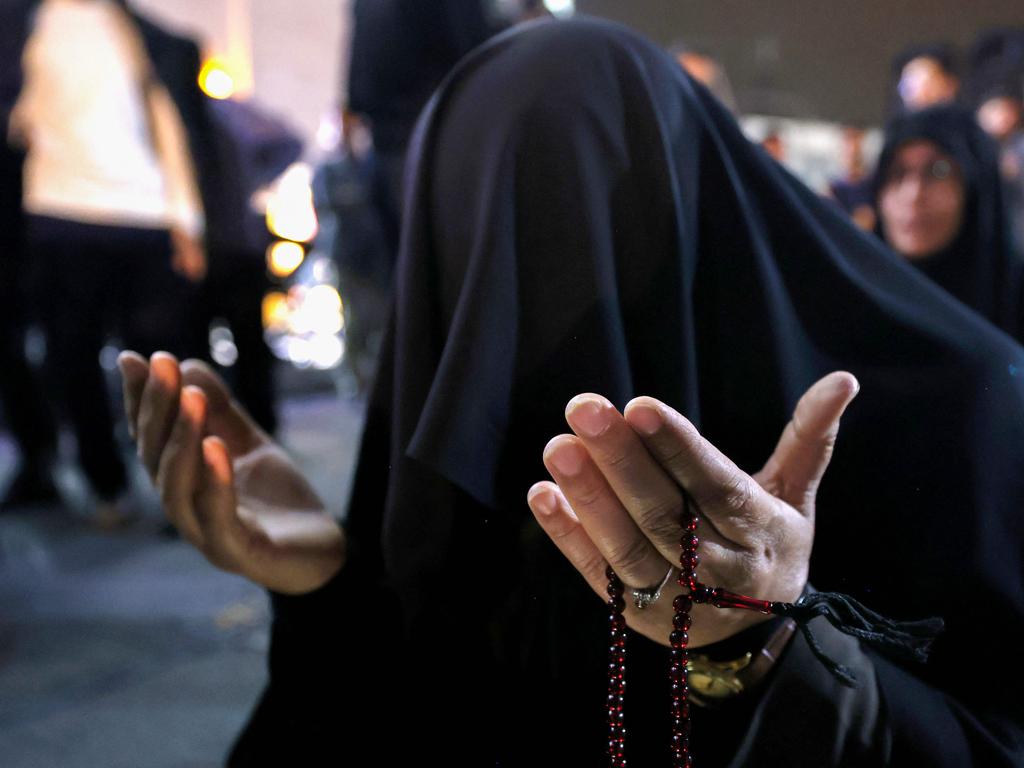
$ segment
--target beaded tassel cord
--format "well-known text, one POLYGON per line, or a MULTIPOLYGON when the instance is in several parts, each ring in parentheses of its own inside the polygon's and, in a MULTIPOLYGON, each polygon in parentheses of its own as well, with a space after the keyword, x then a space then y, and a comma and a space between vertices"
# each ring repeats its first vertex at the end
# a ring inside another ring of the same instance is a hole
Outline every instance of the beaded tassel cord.
MULTIPOLYGON (((839 630, 905 659, 924 663, 930 643, 943 629, 943 620, 934 618, 917 621, 897 622, 871 611, 852 598, 838 593, 807 592, 795 603, 777 602, 748 597, 702 584, 695 578, 699 557, 698 517, 692 509, 688 495, 684 493, 678 584, 689 592, 677 596, 673 602, 673 629, 669 637, 670 653, 671 751, 673 768, 692 768, 693 760, 690 748, 691 723, 687 664, 689 632, 692 621, 690 612, 694 604, 709 604, 719 608, 745 609, 795 619, 811 650, 827 669, 846 685, 855 686, 856 681, 850 672, 827 656, 818 644, 808 626, 813 617, 823 616, 839 630)), ((624 711, 627 628, 624 616, 624 584, 610 566, 606 569, 610 634, 608 676, 608 717, 609 733, 608 752, 610 768, 626 768, 626 733, 624 711)))

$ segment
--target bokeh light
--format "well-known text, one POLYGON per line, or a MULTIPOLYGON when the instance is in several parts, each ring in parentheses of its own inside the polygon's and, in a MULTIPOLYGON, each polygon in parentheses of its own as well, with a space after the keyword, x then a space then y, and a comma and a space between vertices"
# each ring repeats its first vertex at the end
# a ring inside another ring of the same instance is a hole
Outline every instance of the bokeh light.
POLYGON ((231 98, 234 94, 236 89, 234 79, 224 61, 216 57, 212 57, 203 64, 198 79, 199 86, 206 95, 212 98, 220 100, 231 98))
POLYGON ((273 243, 267 250, 267 263, 269 271, 278 278, 285 278, 292 274, 302 263, 305 257, 305 250, 303 246, 296 242, 285 240, 280 240, 273 243))
POLYGON ((275 184, 267 201, 266 218, 268 229, 277 236, 283 239, 303 243, 313 240, 318 232, 318 222, 313 202, 312 181, 312 170, 307 163, 295 163, 286 170, 275 184))

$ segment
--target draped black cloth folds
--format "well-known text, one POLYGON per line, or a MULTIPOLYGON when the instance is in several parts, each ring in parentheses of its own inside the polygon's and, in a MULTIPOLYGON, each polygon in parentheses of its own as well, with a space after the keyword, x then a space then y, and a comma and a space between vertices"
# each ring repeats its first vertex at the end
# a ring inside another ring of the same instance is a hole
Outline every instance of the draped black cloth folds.
MULTIPOLYGON (((797 636, 765 688, 715 712, 697 712, 693 740, 698 765, 1011 765, 1023 758, 1018 645, 1024 634, 1024 378, 1024 351, 905 265, 748 142, 725 110, 657 48, 620 26, 583 19, 538 23, 495 39, 463 61, 430 104, 414 139, 393 326, 369 415, 347 525, 353 544, 352 565, 323 590, 298 598, 277 597, 271 686, 234 756, 239 766, 286 743, 290 753, 342 759, 359 739, 373 740, 383 766, 434 756, 444 765, 601 765, 604 739, 605 617, 603 606, 532 521, 524 499, 531 482, 544 477, 541 449, 564 426, 563 407, 577 392, 599 391, 620 407, 637 394, 657 396, 690 417, 710 440, 750 472, 761 467, 805 388, 831 369, 852 370, 863 387, 845 419, 820 498, 811 579, 817 588, 843 591, 893 618, 944 617, 949 625, 926 668, 905 667, 867 652, 852 639, 816 625, 826 652, 857 672, 860 688, 844 688, 828 675, 797 636)), ((635 637, 631 642, 627 712, 631 765, 668 764, 667 669, 661 647, 635 637)))
MULTIPOLYGON (((978 125, 972 113, 955 106, 938 106, 892 119, 888 126, 874 181, 874 195, 877 206, 882 186, 900 148, 913 140, 931 141, 956 162, 964 184, 964 213, 962 225, 955 239, 940 252, 910 263, 949 292, 1016 339, 1024 340, 1024 262, 1020 249, 1023 244, 1015 243, 1000 172, 998 146, 978 125)), ((881 220, 877 232, 884 237, 881 220)))

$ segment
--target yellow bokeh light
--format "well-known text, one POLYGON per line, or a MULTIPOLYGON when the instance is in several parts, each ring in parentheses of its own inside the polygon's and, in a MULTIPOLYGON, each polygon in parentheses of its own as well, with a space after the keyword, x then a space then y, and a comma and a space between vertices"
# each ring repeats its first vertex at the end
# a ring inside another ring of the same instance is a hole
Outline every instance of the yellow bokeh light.
POLYGON ((224 61, 215 57, 206 61, 202 67, 198 78, 198 82, 200 87, 206 95, 212 98, 221 100, 230 98, 236 91, 234 79, 224 61))
POLYGON ((282 330, 287 326, 290 313, 287 295, 281 292, 270 292, 264 296, 262 307, 263 327, 267 330, 282 330))
POLYGON ((305 249, 298 242, 286 241, 276 241, 267 250, 267 261, 268 267, 272 274, 280 278, 289 277, 302 263, 305 256, 305 249))

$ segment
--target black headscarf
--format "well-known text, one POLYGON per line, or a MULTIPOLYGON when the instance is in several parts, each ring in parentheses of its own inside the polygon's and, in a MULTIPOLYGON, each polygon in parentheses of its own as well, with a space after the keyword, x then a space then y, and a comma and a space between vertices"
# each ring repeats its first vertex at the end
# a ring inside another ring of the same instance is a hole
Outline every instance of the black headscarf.
MULTIPOLYGON (((942 615, 949 624, 926 668, 910 668, 866 654, 846 635, 828 642, 860 666, 861 689, 842 688, 795 639, 768 686, 721 711, 697 713, 693 741, 700 765, 878 765, 1008 765, 1021 754, 1019 638, 1024 637, 1024 373, 1024 350, 923 279, 747 141, 724 109, 658 48, 620 26, 582 20, 532 25, 499 37, 462 62, 432 102, 414 138, 393 325, 368 418, 347 525, 352 541, 352 560, 330 586, 299 599, 277 598, 270 688, 241 746, 267 757, 254 746, 288 727, 290 749, 315 744, 340 754, 378 726, 377 753, 477 765, 600 765, 604 733, 605 609, 535 525, 524 501, 529 484, 545 476, 540 454, 548 438, 564 429, 563 407, 579 391, 600 391, 620 407, 640 393, 662 398, 692 419, 707 437, 749 472, 761 467, 805 388, 826 372, 847 368, 862 381, 821 490, 811 580, 820 589, 839 589, 896 618, 942 615), (338 672, 316 654, 325 647, 338 672)), ((630 762, 640 766, 667 764, 669 731, 664 649, 635 636, 630 642, 628 711, 630 762)))
MULTIPOLYGON (((978 125, 970 112, 954 106, 938 106, 894 119, 887 127, 884 146, 878 162, 874 185, 874 196, 877 209, 882 185, 899 148, 911 141, 924 139, 933 142, 959 166, 965 189, 965 207, 962 225, 955 239, 942 251, 926 258, 911 261, 914 267, 997 326, 1019 340, 1024 338, 1024 265, 1016 248, 1004 200, 1004 190, 1000 175, 998 146, 978 125)), ((880 216, 876 232, 885 238, 880 216)))

